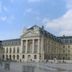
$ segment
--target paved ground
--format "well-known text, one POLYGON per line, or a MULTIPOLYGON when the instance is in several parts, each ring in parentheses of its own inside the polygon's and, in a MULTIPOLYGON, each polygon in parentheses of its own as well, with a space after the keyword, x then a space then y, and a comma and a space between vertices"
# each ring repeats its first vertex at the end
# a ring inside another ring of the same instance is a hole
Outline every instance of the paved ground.
POLYGON ((67 72, 72 72, 72 64, 59 64, 51 63, 53 64, 49 63, 16 63, 12 62, 11 64, 10 62, 10 70, 5 69, 5 63, 3 63, 2 67, 0 64, 0 72, 24 72, 23 70, 25 70, 25 72, 67 72), (27 68, 28 66, 28 70, 27 68), (31 70, 31 68, 32 68, 32 69, 31 70), (33 71, 33 70, 34 70, 35 71, 33 71))

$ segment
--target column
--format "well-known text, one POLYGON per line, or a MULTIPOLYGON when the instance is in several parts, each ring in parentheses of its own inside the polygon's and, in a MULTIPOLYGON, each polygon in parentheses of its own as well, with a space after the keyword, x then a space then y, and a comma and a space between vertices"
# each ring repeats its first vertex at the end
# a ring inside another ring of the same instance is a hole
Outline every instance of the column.
POLYGON ((34 53, 34 38, 32 41, 32 53, 34 53))
POLYGON ((40 39, 38 39, 38 50, 37 50, 39 54, 40 52, 40 39))
POLYGON ((37 51, 38 55, 37 59, 39 62, 40 58, 40 39, 38 39, 38 46, 37 51))
POLYGON ((26 48, 25 53, 27 53, 28 45, 28 40, 26 40, 26 48))

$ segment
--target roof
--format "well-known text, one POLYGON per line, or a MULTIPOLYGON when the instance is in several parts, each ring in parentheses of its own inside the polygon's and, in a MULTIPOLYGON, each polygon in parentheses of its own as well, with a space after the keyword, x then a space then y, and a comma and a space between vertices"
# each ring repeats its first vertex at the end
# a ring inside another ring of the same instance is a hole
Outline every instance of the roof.
POLYGON ((49 37, 49 38, 53 39, 53 40, 61 43, 61 40, 55 36, 44 29, 44 26, 40 27, 36 25, 35 25, 30 28, 26 30, 30 30, 34 28, 35 27, 39 28, 39 30, 42 36, 43 34, 45 37, 49 37))
POLYGON ((57 38, 66 39, 72 39, 72 36, 61 36, 57 38))
POLYGON ((61 41, 65 44, 72 44, 72 36, 62 36, 57 38, 61 39, 61 41))
POLYGON ((21 40, 19 39, 10 39, 8 40, 3 40, 2 43, 3 46, 10 46, 8 45, 12 46, 19 45, 21 44, 21 40))

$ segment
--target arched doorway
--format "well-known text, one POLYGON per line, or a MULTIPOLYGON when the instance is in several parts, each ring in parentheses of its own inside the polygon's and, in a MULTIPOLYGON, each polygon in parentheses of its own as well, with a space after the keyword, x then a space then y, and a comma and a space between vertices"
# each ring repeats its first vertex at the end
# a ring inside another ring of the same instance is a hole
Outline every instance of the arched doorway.
POLYGON ((31 56, 32 55, 28 55, 28 61, 32 61, 31 56))

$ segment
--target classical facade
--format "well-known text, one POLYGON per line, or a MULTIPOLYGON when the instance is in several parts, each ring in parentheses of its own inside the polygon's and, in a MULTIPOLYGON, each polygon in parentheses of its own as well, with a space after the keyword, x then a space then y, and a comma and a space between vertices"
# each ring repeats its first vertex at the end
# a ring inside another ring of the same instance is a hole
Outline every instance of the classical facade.
POLYGON ((2 60, 4 52, 4 50, 2 46, 2 41, 0 41, 0 60, 2 60))
POLYGON ((43 26, 41 27, 40 27, 36 25, 32 27, 27 29, 24 31, 23 32, 19 39, 3 40, 2 43, 2 47, 4 51, 2 58, 5 60, 9 59, 15 61, 13 60, 18 61, 23 61, 21 62, 26 61, 38 61, 36 62, 46 60, 51 60, 55 58, 61 60, 65 59, 67 60, 71 60, 72 58, 72 37, 62 36, 64 37, 57 37, 45 30, 43 26))

